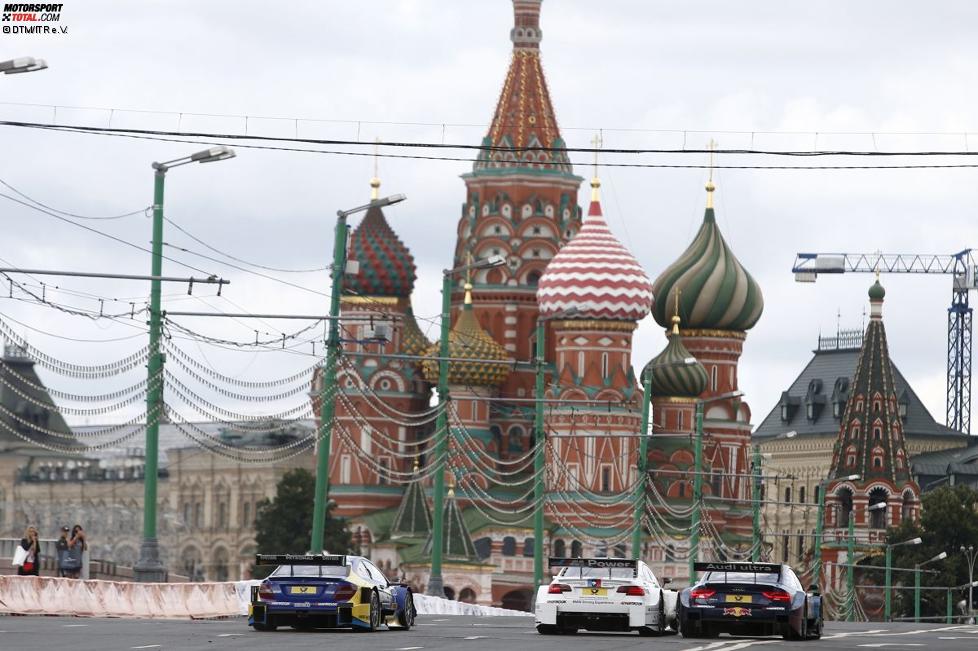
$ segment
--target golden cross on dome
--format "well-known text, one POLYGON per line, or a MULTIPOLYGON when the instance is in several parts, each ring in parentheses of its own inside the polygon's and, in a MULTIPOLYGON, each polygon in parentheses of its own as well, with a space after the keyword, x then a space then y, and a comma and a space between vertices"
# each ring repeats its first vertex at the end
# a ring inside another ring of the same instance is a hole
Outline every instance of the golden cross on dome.
POLYGON ((592 192, 591 201, 594 202, 599 201, 599 195, 600 181, 598 177, 599 151, 603 145, 603 138, 600 131, 595 134, 591 141, 594 151, 594 173, 591 182, 592 192))
POLYGON ((709 150, 709 177, 705 188, 708 194, 707 199, 707 209, 713 209, 713 193, 715 189, 715 186, 713 182, 713 173, 715 165, 715 152, 717 148, 717 142, 711 138, 708 148, 709 150))
POLYGON ((466 265, 465 276, 466 279, 464 287, 465 294, 464 297, 464 305, 472 305, 472 289, 471 276, 474 263, 474 258, 470 249, 466 251, 465 258, 466 265))
POLYGON ((672 330, 672 334, 677 335, 679 334, 679 323, 680 325, 679 307, 682 290, 677 288, 675 293, 674 308, 674 315, 672 319, 673 328, 672 330))
POLYGON ((376 137, 374 147, 374 174, 370 181, 371 191, 371 201, 376 201, 379 197, 379 193, 380 181, 378 172, 379 158, 379 144, 381 141, 379 137, 376 137))

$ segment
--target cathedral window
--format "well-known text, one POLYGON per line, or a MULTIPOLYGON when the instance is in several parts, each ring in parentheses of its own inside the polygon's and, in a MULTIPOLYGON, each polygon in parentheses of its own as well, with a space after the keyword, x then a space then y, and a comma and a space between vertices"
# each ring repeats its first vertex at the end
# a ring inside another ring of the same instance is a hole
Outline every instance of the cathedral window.
POLYGON ((717 390, 718 380, 718 368, 714 365, 711 370, 712 390, 715 391, 717 390))
POLYGON ((607 378, 609 375, 609 358, 608 353, 602 353, 601 362, 601 374, 603 378, 607 378))
POLYGON ((804 503, 806 498, 806 488, 803 486, 799 488, 799 490, 798 499, 800 503, 804 503))
POLYGON ((541 230, 540 226, 536 226, 532 227, 532 234, 535 235, 539 235, 541 234, 541 230))
POLYGON ((583 546, 581 542, 577 540, 574 540, 571 545, 571 557, 576 558, 580 558, 583 554, 583 546))
POLYGON ((501 234, 502 230, 500 226, 498 225, 497 225, 493 227, 493 233, 499 235, 497 234, 501 234))
POLYGON ((790 487, 786 487, 784 493, 784 501, 787 505, 791 503, 791 489, 790 487))
POLYGON ((878 457, 874 457, 873 462, 874 469, 875 468, 882 468, 882 458, 878 457))
POLYGON ((860 426, 858 423, 854 423, 851 427, 851 438, 858 438, 860 435, 860 426))
POLYGON ((528 286, 535 286, 538 284, 541 274, 539 270, 533 270, 528 274, 526 278, 526 282, 528 286))
POLYGON ((349 455, 342 455, 341 460, 340 479, 341 483, 350 483, 351 477, 351 459, 349 455))
POLYGON ((502 555, 507 556, 515 556, 516 552, 516 539, 511 536, 507 536, 503 538, 502 547, 502 555))
POLYGON ((532 249, 531 252, 532 257, 537 258, 539 258, 541 254, 541 250, 539 249, 532 249))
POLYGON ((856 403, 856 410, 859 411, 863 411, 863 408, 864 404, 862 399, 858 399, 856 403))
POLYGON ((556 558, 562 558, 566 557, 566 542, 562 539, 558 539, 554 541, 553 548, 553 556, 556 558))
POLYGON ((611 468, 605 465, 601 467, 600 486, 600 492, 609 492, 612 490, 611 473, 611 468))
POLYGON ((874 440, 881 440, 882 436, 882 428, 878 426, 874 426, 873 430, 873 434, 874 440))

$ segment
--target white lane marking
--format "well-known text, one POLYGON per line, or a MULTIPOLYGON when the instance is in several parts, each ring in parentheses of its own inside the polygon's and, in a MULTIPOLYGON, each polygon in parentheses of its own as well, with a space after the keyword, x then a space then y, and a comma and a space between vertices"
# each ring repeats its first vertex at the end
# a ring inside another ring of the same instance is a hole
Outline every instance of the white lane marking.
POLYGON ((62 626, 65 627, 86 627, 89 625, 87 624, 66 624, 62 626))
POLYGON ((226 637, 241 636, 245 635, 242 633, 222 633, 224 634, 219 634, 218 637, 226 637))
POLYGON ((942 637, 944 636, 937 638, 940 640, 959 640, 961 639, 974 640, 974 638, 968 637, 942 637))
POLYGON ((923 629, 894 633, 876 633, 871 635, 875 637, 888 636, 896 636, 915 635, 919 634, 945 631, 956 630, 966 627, 959 625, 957 626, 948 626, 937 628, 923 629))
POLYGON ((467 636, 462 639, 467 640, 488 639, 488 636, 477 635, 475 636, 467 636))
POLYGON ((736 642, 732 640, 727 641, 723 641, 710 643, 705 645, 688 648, 682 651, 708 651, 726 645, 731 644, 735 644, 736 642))
POLYGON ((442 619, 438 619, 430 620, 433 622, 444 622, 449 620, 443 618, 442 619))
POLYGON ((413 651, 422 649, 425 647, 419 646, 411 646, 407 647, 402 647, 395 650, 396 651, 413 651))
POLYGON ((152 644, 154 645, 135 646, 130 648, 135 649, 142 649, 157 648, 161 648, 161 645, 157 644, 152 644))
POLYGON ((833 639, 842 638, 859 635, 861 636, 881 633, 885 633, 888 629, 872 629, 874 630, 862 631, 855 631, 839 633, 831 635, 823 635, 822 639, 833 639))
POLYGON ((861 644, 856 646, 863 647, 877 648, 888 647, 893 647, 897 646, 904 647, 919 647, 924 645, 920 643, 874 643, 870 644, 861 644))

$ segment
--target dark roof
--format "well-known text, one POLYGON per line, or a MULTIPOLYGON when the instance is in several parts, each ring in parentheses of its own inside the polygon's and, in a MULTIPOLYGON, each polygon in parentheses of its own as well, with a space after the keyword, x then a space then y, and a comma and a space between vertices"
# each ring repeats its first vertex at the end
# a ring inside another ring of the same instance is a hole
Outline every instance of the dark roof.
POLYGON ((393 522, 390 527, 389 538, 408 537, 427 537, 431 531, 431 516, 420 480, 415 480, 407 486, 393 522))
POLYGON ((59 455, 49 448, 67 451, 79 446, 77 455, 82 456, 83 452, 61 414, 53 408, 56 404, 36 372, 33 360, 17 346, 6 345, 0 357, 0 451, 17 451, 39 457, 59 455))
MULTIPOLYGON (((843 409, 848 392, 847 386, 844 395, 837 395, 837 380, 844 377, 846 385, 851 384, 860 353, 859 348, 846 347, 841 349, 828 348, 815 350, 813 357, 752 434, 754 441, 767 439, 792 430, 801 435, 838 435, 840 420, 833 415, 833 400, 841 400, 843 409), (806 401, 809 397, 810 389, 817 387, 821 391, 810 396, 816 407, 814 421, 807 418, 806 401), (784 402, 789 402, 791 415, 787 422, 781 420, 781 407, 784 402)), ((904 436, 909 439, 921 436, 966 436, 961 433, 936 422, 900 371, 897 365, 893 363, 894 382, 898 400, 907 404, 907 417, 904 423, 904 436)))
POLYGON ((950 466, 970 466, 978 473, 978 435, 970 438, 968 446, 963 448, 958 448, 921 454, 915 457, 912 464, 915 470, 919 467, 923 468, 934 468, 939 469, 939 474, 943 474, 950 466))

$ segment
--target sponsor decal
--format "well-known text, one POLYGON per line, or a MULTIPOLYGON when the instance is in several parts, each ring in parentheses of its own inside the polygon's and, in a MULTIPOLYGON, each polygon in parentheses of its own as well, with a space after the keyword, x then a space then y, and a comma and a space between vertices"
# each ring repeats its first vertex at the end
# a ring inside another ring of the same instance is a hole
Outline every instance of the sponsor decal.
POLYGON ((600 577, 595 579, 589 579, 588 582, 588 587, 593 588, 600 588, 601 586, 601 581, 600 577))
POLYGON ((749 608, 739 607, 731 607, 729 608, 723 608, 723 616, 728 616, 739 617, 750 616, 753 614, 749 608))

